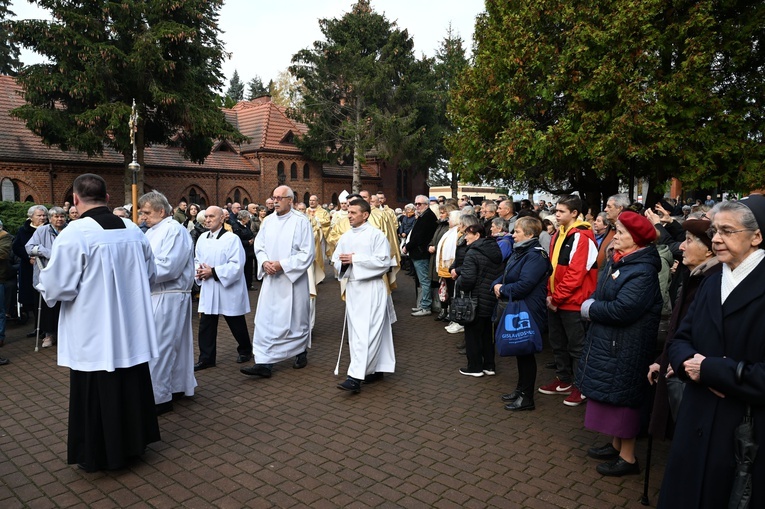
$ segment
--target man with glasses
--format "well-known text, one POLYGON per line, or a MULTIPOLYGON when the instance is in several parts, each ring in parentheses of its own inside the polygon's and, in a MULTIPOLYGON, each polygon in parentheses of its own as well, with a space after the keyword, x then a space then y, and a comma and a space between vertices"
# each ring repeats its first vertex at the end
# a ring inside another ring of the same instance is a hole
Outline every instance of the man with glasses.
POLYGON ((294 210, 292 204, 294 197, 293 191, 287 186, 278 186, 273 193, 275 215, 262 223, 261 229, 255 240, 255 252, 258 263, 258 277, 263 279, 261 294, 256 311, 253 343, 254 365, 240 370, 243 374, 268 378, 272 375, 273 364, 295 357, 293 368, 298 369, 307 366, 307 350, 310 345, 311 334, 310 323, 310 296, 308 271, 314 262, 315 254, 314 237, 312 227, 307 216, 294 210))
POLYGON ((429 197, 422 195, 417 195, 414 203, 416 210, 417 218, 408 236, 402 249, 408 254, 414 266, 418 282, 421 288, 420 299, 417 306, 412 309, 412 316, 427 316, 431 314, 432 297, 431 292, 431 282, 429 272, 429 262, 430 254, 428 248, 437 227, 437 218, 429 206, 429 197))

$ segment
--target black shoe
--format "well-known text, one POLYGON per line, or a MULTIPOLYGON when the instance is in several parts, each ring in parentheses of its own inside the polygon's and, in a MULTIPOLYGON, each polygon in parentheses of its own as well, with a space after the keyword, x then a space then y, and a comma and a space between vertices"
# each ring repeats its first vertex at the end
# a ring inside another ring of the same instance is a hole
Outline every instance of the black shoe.
POLYGON ((466 344, 464 340, 461 341, 454 346, 459 350, 462 350, 466 348, 466 344))
POLYGON ((520 392, 520 396, 514 401, 505 405, 505 409, 509 411, 513 411, 534 410, 535 406, 533 399, 529 396, 527 396, 520 392))
POLYGON ((344 382, 337 385, 337 388, 343 390, 347 391, 351 391, 352 393, 356 394, 360 393, 361 385, 360 381, 349 376, 344 382))
POLYGON ((437 321, 445 321, 447 317, 448 314, 447 309, 443 308, 441 310, 434 320, 437 321))
POLYGON ((272 370, 266 366, 259 364, 254 364, 253 366, 241 368, 240 372, 246 375, 253 376, 258 376, 264 378, 270 378, 272 375, 272 370))
POLYGON ((501 396, 501 400, 505 402, 511 402, 515 401, 520 397, 522 396, 522 392, 517 389, 510 393, 504 394, 501 396))
POLYGON ((177 401, 183 399, 185 396, 185 392, 176 392, 172 394, 172 401, 177 401))
POLYGON ((198 371, 206 369, 215 366, 215 364, 213 363, 204 362, 200 361, 194 365, 194 371, 198 371))
POLYGON ((37 334, 37 329, 34 329, 26 334, 27 339, 28 338, 35 337, 37 334))
POLYGON ((155 405, 156 415, 158 416, 171 411, 173 410, 173 405, 172 401, 169 401, 164 403, 158 404, 155 405))
POLYGON ((243 355, 239 354, 236 360, 237 363, 244 363, 250 361, 252 357, 251 355, 243 355))
POLYGON ((553 360, 552 362, 549 362, 545 363, 544 368, 549 369, 554 369, 556 368, 556 364, 553 360))
POLYGON ((0 365, 6 365, 10 363, 9 359, 1 357, 0 358, 0 365))
POLYGON ((308 361, 307 360, 307 351, 296 356, 293 366, 294 369, 301 369, 307 366, 308 361))
POLYGON ((370 384, 379 381, 383 380, 385 374, 381 372, 377 372, 366 376, 363 381, 363 384, 370 384))
POLYGON ((613 447, 612 443, 609 443, 601 447, 593 447, 589 448, 587 452, 587 456, 596 459, 605 460, 616 459, 619 455, 619 451, 613 447))
POLYGON ((619 456, 617 459, 609 462, 602 463, 596 467, 597 472, 605 476, 611 476, 620 477, 626 475, 635 475, 640 474, 640 469, 637 458, 634 463, 629 463, 619 456))
POLYGON ((458 349, 458 353, 461 355, 466 355, 466 349, 464 348, 460 348, 462 349, 458 349))

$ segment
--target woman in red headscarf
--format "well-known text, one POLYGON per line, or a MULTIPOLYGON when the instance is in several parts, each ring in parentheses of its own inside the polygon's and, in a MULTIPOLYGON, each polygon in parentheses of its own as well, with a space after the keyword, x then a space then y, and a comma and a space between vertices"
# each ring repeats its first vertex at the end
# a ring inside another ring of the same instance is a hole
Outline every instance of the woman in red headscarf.
POLYGON ((582 317, 591 321, 586 337, 575 384, 588 399, 584 427, 611 436, 611 442, 601 447, 593 447, 588 450, 588 456, 606 461, 597 466, 597 472, 607 476, 619 476, 639 473, 640 469, 635 454, 635 443, 640 427, 640 408, 646 396, 649 385, 645 375, 654 352, 662 306, 658 274, 661 267, 661 261, 655 246, 656 232, 653 225, 644 217, 632 211, 625 211, 619 215, 612 244, 614 250, 599 278, 595 292, 581 307, 582 317))

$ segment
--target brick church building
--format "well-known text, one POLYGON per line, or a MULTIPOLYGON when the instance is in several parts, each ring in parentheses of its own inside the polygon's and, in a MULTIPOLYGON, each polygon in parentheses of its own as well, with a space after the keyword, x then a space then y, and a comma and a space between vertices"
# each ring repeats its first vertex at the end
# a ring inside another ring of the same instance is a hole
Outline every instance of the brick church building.
MULTIPOLYGON (((146 191, 155 189, 165 194, 173 206, 182 199, 204 206, 233 202, 262 204, 279 183, 289 185, 295 193, 297 201, 307 201, 310 195, 317 194, 321 203, 337 203, 337 197, 344 190, 351 191, 352 167, 324 164, 305 158, 294 142, 295 138, 306 132, 307 127, 288 118, 282 108, 271 102, 270 97, 262 97, 251 101, 242 101, 232 108, 223 110, 227 120, 251 141, 239 145, 225 141, 216 143, 211 153, 201 165, 185 160, 178 148, 157 145, 144 149, 144 187, 146 191)), ((23 104, 20 88, 13 77, 0 75, 0 197, 5 201, 23 201, 59 205, 72 199, 72 182, 77 175, 88 172, 98 174, 106 179, 111 196, 110 205, 117 206, 130 202, 130 197, 124 196, 122 155, 106 147, 102 156, 89 157, 85 154, 47 146, 19 120, 11 117, 8 112, 23 104)), ((408 170, 388 167, 385 161, 369 156, 362 172, 362 188, 372 192, 383 191, 392 207, 412 202, 416 194, 427 194, 426 175, 412 175, 408 170)))

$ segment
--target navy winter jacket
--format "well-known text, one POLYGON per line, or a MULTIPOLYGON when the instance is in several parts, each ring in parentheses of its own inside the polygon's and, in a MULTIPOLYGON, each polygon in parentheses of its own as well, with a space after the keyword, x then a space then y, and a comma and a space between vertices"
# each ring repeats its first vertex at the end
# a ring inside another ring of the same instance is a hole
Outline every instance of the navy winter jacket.
POLYGON ((595 300, 589 308, 590 325, 585 340, 575 384, 585 396, 597 401, 617 406, 640 407, 649 386, 646 378, 647 370, 654 356, 662 303, 658 277, 662 262, 654 245, 650 245, 622 258, 616 264, 610 257, 591 298, 595 300))
MULTIPOLYGON (((516 301, 524 300, 532 317, 539 328, 544 332, 547 328, 546 287, 552 268, 547 253, 540 244, 537 237, 521 244, 516 244, 504 270, 504 274, 492 283, 492 288, 497 284, 501 284, 500 294, 503 299, 516 301)), ((504 309, 497 309, 495 320, 501 317, 504 309)))

